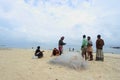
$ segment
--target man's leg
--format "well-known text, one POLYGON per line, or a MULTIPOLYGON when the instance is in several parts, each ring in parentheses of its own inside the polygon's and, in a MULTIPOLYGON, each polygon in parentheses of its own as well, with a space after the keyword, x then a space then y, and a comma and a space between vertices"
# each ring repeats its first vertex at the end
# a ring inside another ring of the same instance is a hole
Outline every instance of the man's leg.
POLYGON ((100 53, 100 60, 103 61, 104 61, 104 59, 103 50, 101 48, 100 53))
POLYGON ((88 52, 90 53, 90 60, 93 60, 93 57, 92 52, 88 52))
POLYGON ((59 46, 59 48, 60 56, 63 52, 63 47, 61 46, 59 46))
POLYGON ((100 60, 99 59, 99 50, 97 48, 96 53, 96 61, 100 60))
POLYGON ((85 60, 89 59, 88 58, 87 52, 87 48, 84 49, 85 60))

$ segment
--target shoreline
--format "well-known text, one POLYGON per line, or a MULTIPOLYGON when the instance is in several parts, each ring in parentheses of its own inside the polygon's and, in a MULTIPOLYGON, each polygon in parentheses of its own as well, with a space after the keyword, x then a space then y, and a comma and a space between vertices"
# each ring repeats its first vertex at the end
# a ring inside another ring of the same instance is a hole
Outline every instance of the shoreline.
MULTIPOLYGON (((34 49, 30 48, 1 48, 0 46, 0 50, 16 50, 14 49, 19 50, 31 50, 35 51, 37 49, 33 48, 34 49)), ((120 52, 114 53, 116 52, 112 52, 107 50, 108 51, 103 50, 103 53, 106 54, 116 54, 120 55, 120 52)), ((63 51, 68 52, 82 52, 78 50, 72 51, 70 51, 66 49, 66 50, 63 51)), ((47 50, 52 51, 52 49, 40 49, 43 50, 47 50)), ((95 48, 93 52, 95 54, 96 53, 95 50, 95 48)), ((115 48, 115 50, 116 50, 116 49, 115 48)))

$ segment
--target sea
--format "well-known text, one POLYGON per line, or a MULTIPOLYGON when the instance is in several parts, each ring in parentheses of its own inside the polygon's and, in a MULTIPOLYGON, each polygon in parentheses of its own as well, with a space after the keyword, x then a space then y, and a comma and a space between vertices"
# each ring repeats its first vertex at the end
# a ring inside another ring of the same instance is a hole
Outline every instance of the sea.
MULTIPOLYGON (((120 54, 120 49, 113 48, 109 47, 104 47, 103 50, 104 53, 109 53, 116 54, 120 54)), ((0 49, 6 49, 13 48, 17 48, 30 49, 36 49, 36 46, 32 47, 34 46, 24 47, 14 47, 6 46, 2 45, 1 47, 0 45, 0 49)), ((75 49, 73 50, 78 52, 79 51, 80 52, 81 51, 80 47, 76 46, 77 47, 73 46, 72 47, 70 46, 64 46, 64 51, 69 51, 71 48, 71 52, 73 48, 75 49)), ((51 47, 42 46, 41 49, 46 50, 52 50, 56 47, 57 48, 56 46, 49 46, 51 47)), ((96 51, 96 48, 94 46, 93 48, 93 53, 97 52, 96 51)))
MULTIPOLYGON (((104 54, 105 53, 118 54, 120 54, 120 49, 113 48, 109 47, 104 47, 103 50, 104 54)), ((74 48, 74 51, 81 51, 81 49, 79 48, 74 48)), ((94 46, 93 50, 93 53, 96 53, 96 48, 94 46)), ((64 50, 69 51, 70 48, 64 50)), ((71 50, 72 52, 72 47, 71 50)))

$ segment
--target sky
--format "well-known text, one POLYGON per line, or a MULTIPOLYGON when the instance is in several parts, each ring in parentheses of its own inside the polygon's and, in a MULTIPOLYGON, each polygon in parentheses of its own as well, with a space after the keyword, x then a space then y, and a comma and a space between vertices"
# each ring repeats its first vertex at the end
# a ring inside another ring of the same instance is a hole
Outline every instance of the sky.
POLYGON ((63 41, 67 43, 66 47, 74 46, 75 47, 80 47, 82 42, 82 37, 84 34, 91 37, 94 47, 97 37, 96 37, 99 33, 105 42, 105 46, 120 46, 120 41, 119 43, 120 37, 119 33, 120 29, 120 5, 120 0, 0 0, 0 46, 19 47, 29 47, 36 46, 41 45, 39 46, 46 48, 44 47, 50 48, 57 47, 59 38, 62 36, 66 37, 63 41))

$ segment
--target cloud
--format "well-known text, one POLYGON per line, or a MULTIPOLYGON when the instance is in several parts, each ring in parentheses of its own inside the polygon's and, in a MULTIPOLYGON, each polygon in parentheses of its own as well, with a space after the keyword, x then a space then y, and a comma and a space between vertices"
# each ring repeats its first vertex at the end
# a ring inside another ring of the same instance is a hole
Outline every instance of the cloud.
MULTIPOLYGON (((65 42, 66 41, 71 44, 75 44, 79 43, 82 39, 82 35, 85 34, 91 36, 94 42, 95 42, 97 34, 101 34, 108 42, 110 38, 113 38, 114 34, 118 34, 119 24, 119 12, 119 4, 116 3, 120 2, 117 0, 113 1, 105 0, 107 1, 101 0, 102 1, 94 0, 46 0, 18 0, 20 1, 14 0, 1 0, 0 3, 0 29, 0 34, 2 37, 7 36, 6 40, 24 40, 32 42, 48 43, 57 44, 58 38, 64 35, 66 38, 65 42), (9 36, 6 35, 11 35, 9 36)), ((111 40, 114 42, 118 40, 116 39, 120 39, 119 35, 116 36, 118 37, 111 40)))

